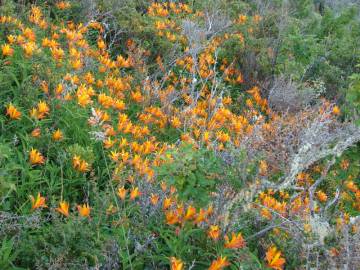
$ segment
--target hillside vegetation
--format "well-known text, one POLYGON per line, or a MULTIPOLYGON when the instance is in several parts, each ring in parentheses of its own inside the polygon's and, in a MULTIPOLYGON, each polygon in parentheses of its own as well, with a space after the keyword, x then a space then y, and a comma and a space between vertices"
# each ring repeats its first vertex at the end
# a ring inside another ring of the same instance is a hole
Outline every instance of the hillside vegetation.
POLYGON ((22 1, 6 0, 0 2, 0 269, 169 269, 173 270, 218 269, 358 269, 360 262, 360 24, 360 7, 356 1, 236 0, 149 1, 141 0, 22 1))

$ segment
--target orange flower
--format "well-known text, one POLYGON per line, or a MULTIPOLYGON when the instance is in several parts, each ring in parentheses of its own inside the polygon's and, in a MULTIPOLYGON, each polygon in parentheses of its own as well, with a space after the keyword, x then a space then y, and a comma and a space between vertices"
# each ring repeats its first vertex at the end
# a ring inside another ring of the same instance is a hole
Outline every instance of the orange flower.
POLYGON ((89 94, 88 93, 82 92, 83 93, 78 93, 77 96, 78 104, 83 107, 84 107, 92 102, 89 94))
POLYGON ((135 92, 131 92, 131 97, 134 101, 138 103, 142 102, 143 98, 143 97, 140 91, 133 91, 135 92))
POLYGON ((121 157, 123 162, 127 162, 128 161, 129 157, 130 154, 128 152, 124 151, 121 152, 121 157))
POLYGON ((179 222, 179 218, 176 212, 174 211, 168 211, 164 214, 166 215, 166 220, 168 225, 173 225, 179 222))
POLYGON ((71 61, 71 65, 74 70, 78 70, 82 68, 83 64, 80 59, 76 59, 76 60, 71 61))
POLYGON ((123 186, 119 188, 117 192, 118 195, 121 200, 125 200, 127 192, 127 190, 123 187, 125 186, 123 186))
POLYGON ((133 187, 130 193, 130 200, 135 200, 138 196, 142 195, 141 194, 138 189, 138 187, 134 188, 133 187))
POLYGON ((334 113, 332 114, 339 115, 340 115, 340 111, 341 112, 339 107, 335 105, 333 108, 332 112, 334 113))
POLYGON ((86 161, 82 160, 79 167, 76 169, 80 172, 84 172, 82 173, 89 171, 89 165, 86 161))
POLYGON ((326 202, 327 200, 327 196, 325 192, 324 194, 324 192, 320 190, 321 191, 319 191, 316 193, 317 197, 318 198, 320 202, 326 202))
POLYGON ((204 221, 206 221, 207 212, 204 209, 200 208, 199 212, 195 220, 195 223, 198 224, 204 221))
POLYGON ((103 141, 104 147, 106 149, 112 148, 114 145, 116 141, 111 139, 109 136, 107 139, 103 141))
POLYGON ((49 114, 50 109, 47 104, 43 101, 40 101, 37 105, 37 107, 36 108, 32 108, 30 112, 30 116, 38 119, 42 119, 45 118, 46 115, 49 114))
POLYGON ((62 139, 63 137, 63 136, 62 132, 58 129, 52 134, 52 137, 54 141, 58 141, 62 139))
POLYGON ((253 18, 254 22, 257 23, 261 21, 262 19, 263 18, 259 15, 255 15, 253 18))
POLYGON ((36 108, 32 108, 29 113, 32 118, 38 118, 38 110, 36 108))
POLYGON ((31 11, 29 17, 29 21, 34 23, 38 25, 40 24, 42 17, 43 16, 40 8, 36 6, 32 6, 31 9, 31 11))
POLYGON ((17 120, 21 118, 21 112, 18 111, 15 106, 14 107, 11 103, 7 106, 6 111, 6 115, 7 115, 12 119, 17 120))
POLYGON ((74 155, 73 158, 72 163, 74 168, 75 168, 80 165, 81 161, 81 159, 78 155, 74 155))
POLYGON ((59 83, 61 84, 58 84, 54 90, 56 95, 59 96, 63 93, 64 89, 64 88, 63 84, 59 83))
POLYGON ((164 191, 162 192, 165 192, 167 188, 167 184, 166 183, 162 181, 160 185, 162 190, 164 191))
POLYGON ((12 56, 14 52, 14 51, 10 46, 9 44, 4 44, 1 46, 2 50, 2 55, 5 56, 12 56))
POLYGON ((212 205, 209 205, 207 209, 206 210, 206 214, 207 216, 211 216, 213 214, 214 210, 212 205))
POLYGON ((163 202, 163 209, 165 210, 169 208, 172 204, 172 199, 167 197, 166 197, 163 202))
POLYGON ((350 163, 348 159, 345 159, 341 161, 340 165, 341 169, 346 170, 349 168, 350 163))
POLYGON ((217 139, 221 142, 224 143, 230 141, 230 136, 226 133, 222 131, 218 131, 216 134, 217 139))
POLYGON ((97 41, 98 48, 101 50, 105 50, 106 49, 106 45, 104 41, 100 39, 97 41))
MULTIPOLYGON (((60 48, 51 48, 50 50, 52 54, 52 57, 59 62, 61 62, 65 54, 65 52, 60 48)), ((62 91, 61 87, 55 90, 56 94, 60 95, 62 91)))
POLYGON ((40 119, 44 118, 47 114, 49 114, 50 109, 48 105, 44 101, 40 101, 37 105, 38 113, 39 113, 38 118, 40 119))
POLYGON ((109 155, 110 158, 115 162, 117 162, 119 159, 120 155, 121 154, 116 151, 111 151, 109 155))
POLYGON ((34 210, 38 208, 46 208, 47 206, 45 202, 45 198, 40 195, 40 193, 38 193, 36 199, 31 195, 30 194, 30 198, 32 203, 32 210, 34 210))
POLYGON ((120 111, 125 109, 126 107, 126 106, 123 100, 117 100, 113 103, 113 107, 118 110, 120 111))
POLYGON ((219 226, 215 225, 211 225, 208 231, 208 236, 214 240, 218 240, 218 239, 220 235, 220 230, 219 226))
POLYGON ((34 165, 43 164, 45 161, 45 159, 38 150, 32 148, 29 154, 29 159, 31 164, 34 165))
POLYGON ((176 191, 176 187, 172 185, 171 187, 170 185, 170 193, 171 195, 175 193, 176 191))
POLYGON ((210 137, 210 133, 207 131, 206 130, 203 134, 203 140, 205 143, 209 143, 210 137))
POLYGON ((67 1, 61 1, 57 3, 56 2, 56 7, 61 10, 63 10, 67 9, 71 7, 71 4, 67 1))
POLYGON ((83 204, 81 207, 81 205, 77 205, 78 213, 79 211, 80 216, 85 217, 89 217, 90 215, 91 208, 89 207, 88 202, 87 204, 83 204))
POLYGON ((172 127, 177 128, 179 128, 181 126, 181 122, 179 118, 174 116, 171 120, 170 122, 171 122, 172 127))
POLYGON ((231 236, 231 240, 229 240, 229 238, 226 234, 225 237, 225 247, 228 248, 241 248, 245 247, 245 241, 241 234, 242 233, 234 234, 236 233, 232 233, 231 236))
POLYGON ((68 217, 69 215, 69 203, 65 202, 66 201, 62 201, 59 203, 59 207, 55 209, 55 210, 59 212, 65 216, 68 217))
POLYGON ((189 205, 186 212, 184 219, 185 220, 189 220, 195 217, 196 213, 196 209, 191 205, 189 205))
POLYGON ((11 44, 15 43, 16 39, 17 38, 13 35, 8 35, 7 38, 9 43, 11 44))
POLYGON ((281 257, 281 251, 278 251, 276 246, 271 246, 266 253, 266 259, 269 267, 276 270, 282 270, 285 263, 285 259, 281 257))
POLYGON ((171 257, 170 260, 171 266, 170 264, 171 268, 169 269, 174 270, 182 270, 184 268, 184 264, 181 260, 174 257, 171 257))
POLYGON ((237 20, 238 23, 241 24, 245 23, 247 20, 247 16, 242 14, 240 14, 237 20))
POLYGON ((127 146, 128 143, 126 138, 122 138, 120 141, 119 146, 122 148, 126 146, 127 146))
POLYGON ((36 128, 31 132, 31 136, 35 138, 36 138, 40 137, 41 133, 41 132, 40 128, 36 128))
POLYGON ((272 214, 268 208, 262 208, 260 212, 261 216, 269 220, 273 219, 272 218, 272 214))
POLYGON ((265 176, 266 175, 268 170, 268 166, 266 162, 267 161, 261 160, 259 164, 259 172, 261 176, 265 176))
POLYGON ((30 41, 31 42, 27 42, 23 44, 22 43, 22 47, 24 51, 26 57, 31 57, 33 54, 36 48, 36 44, 35 43, 30 41))
POLYGON ((158 203, 159 199, 159 195, 153 194, 152 192, 150 199, 151 204, 156 205, 158 203))
POLYGON ((356 184, 352 181, 349 181, 345 183, 346 187, 346 188, 355 193, 358 191, 358 188, 356 184))
POLYGON ((331 256, 334 257, 336 257, 340 255, 339 249, 338 251, 335 247, 332 247, 329 251, 331 256))
POLYGON ((35 41, 36 39, 36 38, 35 34, 33 30, 27 27, 28 28, 23 29, 23 35, 28 39, 32 41, 35 41))
POLYGON ((226 257, 221 257, 223 256, 219 257, 211 263, 211 264, 208 270, 220 270, 231 264, 228 262, 226 257))
POLYGON ((80 172, 84 173, 84 172, 88 171, 90 166, 89 165, 86 161, 81 159, 79 156, 75 155, 73 158, 72 162, 73 168, 80 172))

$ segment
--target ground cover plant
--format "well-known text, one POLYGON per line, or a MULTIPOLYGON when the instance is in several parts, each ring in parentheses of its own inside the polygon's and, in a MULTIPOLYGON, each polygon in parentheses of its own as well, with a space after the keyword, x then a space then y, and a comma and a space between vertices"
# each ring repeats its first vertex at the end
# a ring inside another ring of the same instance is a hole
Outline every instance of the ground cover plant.
POLYGON ((360 129, 359 125, 360 67, 360 8, 356 1, 283 1, 279 0, 235 1, 147 1, 143 0, 21 1, 5 0, 0 6, 0 269, 254 269, 358 269, 360 262, 359 228, 360 216, 360 129))

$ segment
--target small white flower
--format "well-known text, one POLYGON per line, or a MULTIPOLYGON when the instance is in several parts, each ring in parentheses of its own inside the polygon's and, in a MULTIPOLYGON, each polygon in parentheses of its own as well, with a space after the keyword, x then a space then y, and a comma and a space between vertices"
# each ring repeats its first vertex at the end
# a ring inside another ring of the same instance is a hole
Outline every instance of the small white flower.
POLYGON ((106 134, 104 132, 98 131, 93 131, 88 133, 91 135, 91 139, 95 140, 96 141, 101 141, 103 142, 106 138, 106 134))

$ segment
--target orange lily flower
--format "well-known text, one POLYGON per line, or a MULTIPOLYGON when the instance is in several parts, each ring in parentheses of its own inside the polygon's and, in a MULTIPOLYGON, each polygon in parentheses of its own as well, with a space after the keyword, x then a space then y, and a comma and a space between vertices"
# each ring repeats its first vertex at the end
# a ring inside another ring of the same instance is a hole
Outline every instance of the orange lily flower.
POLYGON ((32 203, 32 210, 34 210, 38 208, 46 208, 47 206, 45 202, 45 198, 40 195, 40 193, 38 193, 36 199, 31 195, 30 194, 30 198, 32 203))
POLYGON ((195 220, 195 223, 198 224, 207 220, 206 219, 207 214, 205 210, 201 208, 199 211, 199 212, 195 220))
POLYGON ((217 241, 220 235, 220 230, 219 226, 215 225, 211 225, 208 231, 208 236, 214 240, 216 241, 216 239, 217 241))
POLYGON ((159 199, 159 195, 154 194, 152 193, 150 198, 150 202, 154 205, 156 205, 158 203, 159 199))
POLYGON ((40 101, 37 105, 38 113, 39 113, 38 115, 38 119, 42 119, 43 118, 48 114, 49 114, 50 110, 49 106, 44 101, 40 101))
POLYGON ((185 220, 189 220, 194 218, 196 214, 196 208, 195 208, 191 205, 189 205, 186 212, 184 219, 185 220))
POLYGON ((319 190, 316 194, 318 199, 319 199, 320 202, 326 202, 328 197, 327 197, 326 193, 322 192, 324 191, 319 190))
POLYGON ((165 210, 169 208, 172 204, 172 199, 167 197, 166 197, 163 202, 163 209, 165 210))
POLYGON ((282 270, 285 263, 285 259, 281 257, 281 251, 278 251, 276 246, 271 246, 266 253, 266 259, 269 267, 276 270, 282 270))
POLYGON ((168 225, 173 225, 179 222, 179 218, 176 212, 171 210, 172 211, 168 211, 164 214, 166 215, 166 220, 168 225))
POLYGON ((62 139, 63 138, 63 134, 58 128, 52 135, 52 137, 54 141, 58 141, 62 139))
POLYGON ((165 192, 167 188, 167 184, 165 182, 161 182, 160 187, 161 185, 161 189, 164 191, 162 192, 165 192))
POLYGON ((57 211, 67 217, 69 216, 69 203, 65 202, 67 201, 62 201, 59 203, 59 207, 55 209, 57 211))
POLYGON ((127 190, 123 187, 125 186, 123 186, 119 188, 117 192, 118 195, 121 200, 125 200, 127 192, 127 190))
POLYGON ((140 193, 138 187, 134 188, 133 188, 130 193, 130 200, 134 200, 139 196, 142 194, 140 193))
POLYGON ((35 138, 36 138, 40 137, 41 133, 41 132, 40 128, 36 128, 31 132, 31 136, 35 138))
POLYGON ((45 162, 45 158, 42 155, 38 150, 32 148, 29 154, 29 159, 31 164, 34 165, 42 164, 45 162))
POLYGON ((231 241, 228 237, 229 236, 225 236, 225 248, 233 249, 242 248, 245 246, 245 240, 243 238, 241 233, 235 234, 236 233, 232 233, 231 241))
POLYGON ((2 52, 3 56, 12 56, 14 52, 14 51, 10 46, 9 44, 4 44, 0 47, 2 48, 2 52))
POLYGON ((181 125, 182 124, 180 119, 179 118, 174 116, 171 120, 170 122, 172 126, 172 127, 177 128, 179 128, 181 125))
POLYGON ((223 256, 219 257, 211 263, 211 264, 208 270, 220 270, 224 268, 229 265, 231 264, 228 262, 226 257, 221 257, 223 256))
POLYGON ((80 216, 85 217, 89 217, 90 215, 91 208, 90 208, 88 203, 85 204, 84 203, 81 207, 81 205, 77 205, 77 209, 78 209, 80 216))
POLYGON ((88 171, 90 166, 89 165, 86 161, 81 159, 80 156, 76 155, 75 155, 72 160, 72 162, 73 168, 80 172, 84 172, 88 171))
POLYGON ((11 103, 7 106, 6 111, 6 115, 7 115, 12 119, 17 120, 21 118, 21 112, 18 111, 15 106, 14 107, 11 103))
POLYGON ((56 2, 56 7, 61 10, 63 10, 67 9, 71 7, 71 4, 67 1, 61 1, 57 3, 56 2))
POLYGON ((332 112, 334 113, 332 114, 339 115, 340 115, 341 112, 339 107, 338 106, 334 106, 332 112))
POLYGON ((184 268, 184 264, 181 260, 174 257, 171 257, 170 260, 171 266, 170 264, 170 269, 173 270, 182 270, 184 268))

